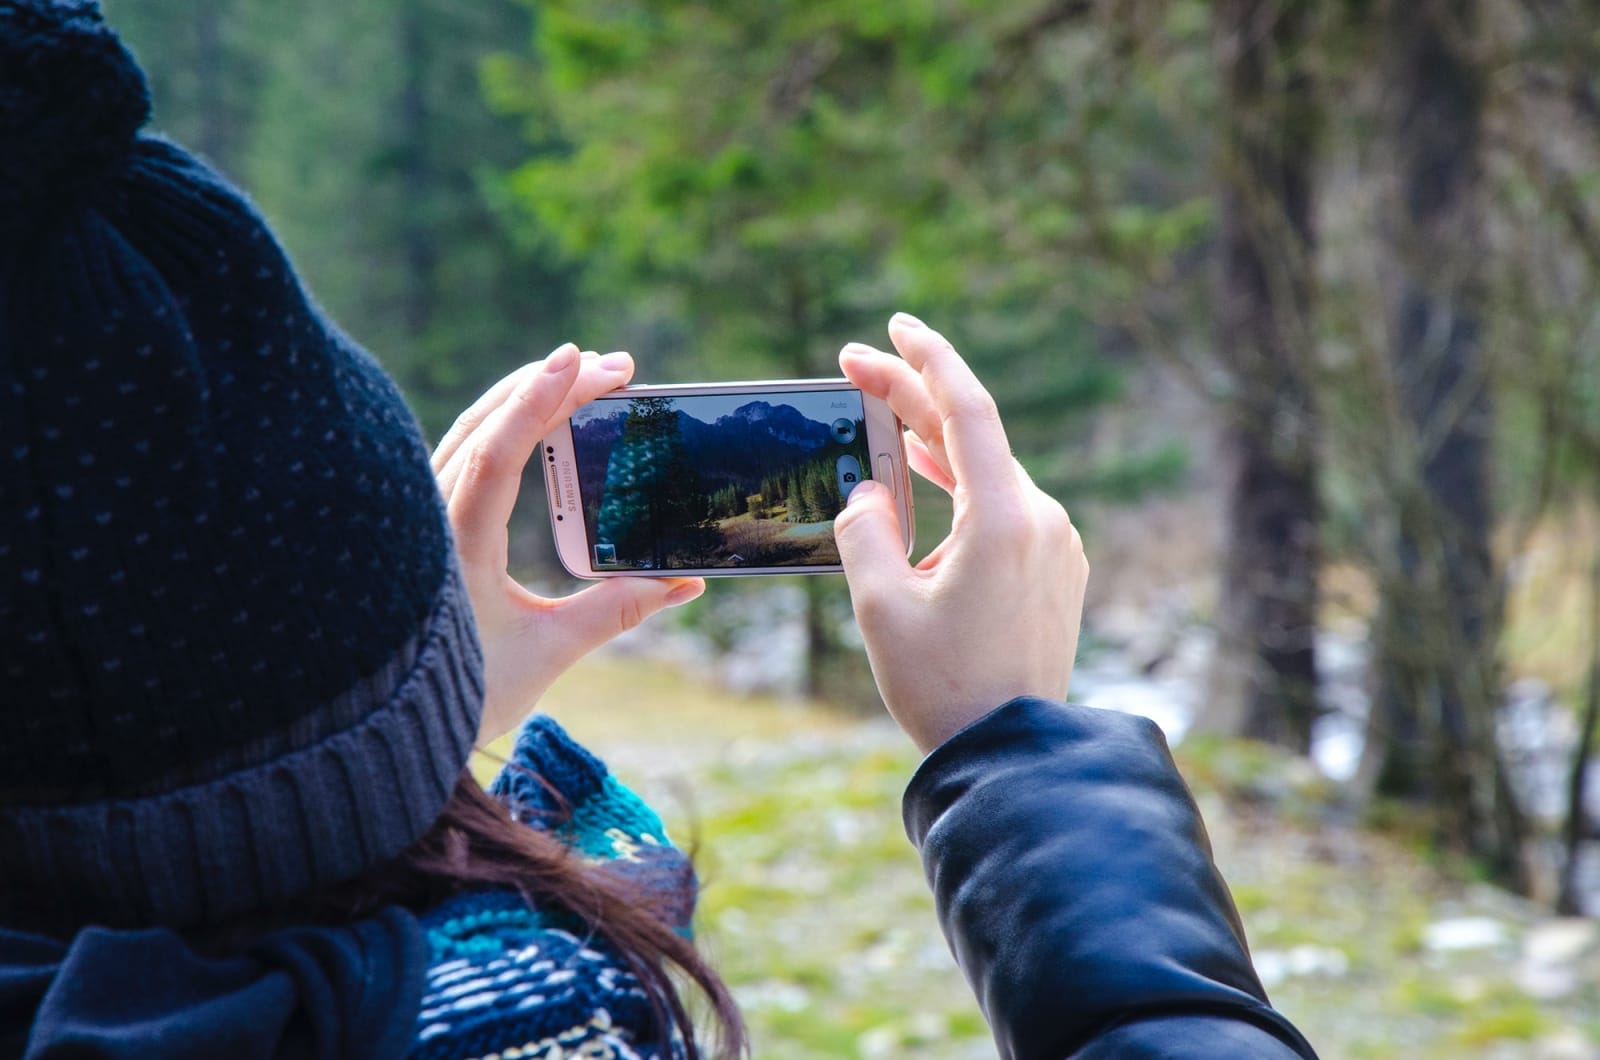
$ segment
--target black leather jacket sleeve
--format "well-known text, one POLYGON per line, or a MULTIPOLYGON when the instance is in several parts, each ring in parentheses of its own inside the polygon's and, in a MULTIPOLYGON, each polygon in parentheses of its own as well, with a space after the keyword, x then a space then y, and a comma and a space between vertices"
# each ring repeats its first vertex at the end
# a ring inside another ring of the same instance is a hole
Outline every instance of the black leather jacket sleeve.
POLYGON ((1156 725, 1144 718, 1023 697, 1009 702, 940 745, 920 766, 904 797, 904 820, 933 889, 940 923, 1007 1060, 1059 1060, 1064 1057, 1314 1058, 1310 1044, 1270 1004, 1252 966, 1238 914, 1213 860, 1203 822, 1156 725))

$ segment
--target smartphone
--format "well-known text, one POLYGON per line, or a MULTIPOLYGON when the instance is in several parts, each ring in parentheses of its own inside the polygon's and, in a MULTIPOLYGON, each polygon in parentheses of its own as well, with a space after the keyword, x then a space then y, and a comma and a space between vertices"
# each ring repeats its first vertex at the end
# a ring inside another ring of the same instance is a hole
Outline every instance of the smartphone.
POLYGON ((914 540, 911 494, 900 421, 883 401, 864 394, 845 379, 808 380, 625 387, 591 402, 542 443, 552 524, 560 561, 576 577, 780 574, 838 572, 842 567, 831 524, 853 487, 873 478, 887 486, 895 498, 907 554, 914 540))

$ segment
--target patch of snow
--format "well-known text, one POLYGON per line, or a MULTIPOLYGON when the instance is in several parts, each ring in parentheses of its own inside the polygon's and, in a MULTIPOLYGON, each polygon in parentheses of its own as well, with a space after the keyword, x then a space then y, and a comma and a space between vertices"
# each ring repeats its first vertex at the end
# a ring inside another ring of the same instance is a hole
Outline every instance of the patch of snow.
POLYGON ((1323 775, 1335 781, 1344 782, 1353 778, 1359 766, 1365 742, 1365 721, 1342 713, 1323 715, 1313 724, 1311 757, 1323 775))
POLYGON ((1264 986, 1273 988, 1289 978, 1319 976, 1338 978, 1347 974, 1350 966, 1349 958, 1343 951, 1331 947, 1303 944, 1284 950, 1260 950, 1253 955, 1254 964, 1264 986))
POLYGON ((774 980, 769 980, 733 988, 733 992, 740 1007, 748 1010, 771 1009, 786 1012, 802 1012, 810 1005, 810 997, 803 988, 793 983, 774 980))
POLYGON ((1449 952, 1498 947, 1509 941, 1510 933, 1505 923, 1491 917, 1460 917, 1433 922, 1424 930, 1423 947, 1431 952, 1449 952))
POLYGON ((1194 687, 1183 682, 1159 680, 1108 667, 1074 671, 1073 699, 1089 706, 1143 716, 1156 722, 1172 745, 1179 743, 1192 723, 1196 699, 1194 687))
POLYGON ((1586 977, 1579 963, 1600 945, 1600 924, 1584 918, 1553 918, 1532 926, 1524 936, 1521 957, 1516 970, 1516 980, 1520 989, 1532 997, 1544 1000, 1564 998, 1575 992, 1586 977))

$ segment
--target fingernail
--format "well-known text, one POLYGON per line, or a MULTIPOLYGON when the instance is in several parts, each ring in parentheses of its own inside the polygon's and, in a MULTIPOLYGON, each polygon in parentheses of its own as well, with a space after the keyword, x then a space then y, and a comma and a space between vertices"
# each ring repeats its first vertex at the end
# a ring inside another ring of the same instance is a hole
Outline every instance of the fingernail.
POLYGON ((579 357, 579 352, 575 345, 568 343, 551 352, 545 359, 544 368, 547 373, 555 374, 565 370, 577 361, 579 357))
POLYGON ((880 355, 881 351, 862 343, 856 342, 849 342, 844 345, 841 350, 841 354, 851 354, 861 356, 869 356, 880 355))
POLYGON ((692 582, 679 585, 671 591, 665 599, 665 606, 677 606, 688 602, 702 595, 705 587, 703 582, 698 583, 692 582))
POLYGON ((924 328, 925 326, 921 320, 916 317, 904 312, 897 312, 891 319, 891 324, 897 323, 904 327, 915 328, 924 328))
POLYGON ((846 500, 847 506, 881 488, 874 480, 862 480, 853 487, 846 500))
POLYGON ((624 352, 612 352, 599 357, 599 366, 603 369, 609 371, 626 371, 633 363, 630 355, 624 352))

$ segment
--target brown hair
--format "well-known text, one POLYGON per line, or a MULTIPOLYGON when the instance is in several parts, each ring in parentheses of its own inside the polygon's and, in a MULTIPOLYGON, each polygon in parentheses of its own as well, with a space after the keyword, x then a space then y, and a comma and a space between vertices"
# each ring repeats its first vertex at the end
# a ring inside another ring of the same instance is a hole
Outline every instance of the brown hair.
POLYGON ((233 948, 250 936, 286 923, 340 923, 361 919, 388 905, 399 905, 421 913, 457 893, 495 888, 518 890, 531 907, 573 915, 608 942, 648 994, 656 1018, 654 1030, 664 1044, 674 1028, 685 1040, 689 1060, 708 1055, 728 1059, 748 1053, 744 1026, 729 990, 690 941, 671 926, 671 909, 685 907, 685 896, 657 886, 643 887, 599 864, 586 863, 556 836, 514 820, 505 804, 484 791, 464 770, 447 804, 430 829, 401 855, 355 878, 302 897, 285 906, 206 934, 206 947, 233 948), (706 996, 715 1026, 709 1055, 700 1048, 692 1019, 673 980, 672 971, 680 972, 706 996))

